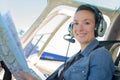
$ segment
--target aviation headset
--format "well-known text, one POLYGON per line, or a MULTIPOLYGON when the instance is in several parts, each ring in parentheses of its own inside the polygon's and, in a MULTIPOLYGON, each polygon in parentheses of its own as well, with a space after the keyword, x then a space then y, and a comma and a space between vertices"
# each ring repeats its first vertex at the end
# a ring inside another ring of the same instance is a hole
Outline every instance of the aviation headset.
MULTIPOLYGON (((101 11, 96 7, 89 4, 87 4, 79 6, 76 12, 80 11, 81 10, 88 10, 93 12, 95 16, 95 37, 99 37, 97 36, 101 37, 105 35, 104 34, 106 30, 107 24, 103 17, 103 15, 101 11)), ((71 37, 74 37, 72 30, 74 25, 75 24, 71 23, 70 24, 68 28, 69 33, 71 37)))

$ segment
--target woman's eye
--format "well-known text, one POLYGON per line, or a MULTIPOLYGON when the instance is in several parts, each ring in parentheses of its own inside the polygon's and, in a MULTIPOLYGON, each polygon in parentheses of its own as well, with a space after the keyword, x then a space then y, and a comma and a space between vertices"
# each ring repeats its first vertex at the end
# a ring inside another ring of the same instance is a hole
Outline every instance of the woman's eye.
POLYGON ((73 25, 78 25, 78 23, 74 23, 73 25))
POLYGON ((91 23, 89 22, 85 22, 86 25, 87 23, 87 25, 91 23))

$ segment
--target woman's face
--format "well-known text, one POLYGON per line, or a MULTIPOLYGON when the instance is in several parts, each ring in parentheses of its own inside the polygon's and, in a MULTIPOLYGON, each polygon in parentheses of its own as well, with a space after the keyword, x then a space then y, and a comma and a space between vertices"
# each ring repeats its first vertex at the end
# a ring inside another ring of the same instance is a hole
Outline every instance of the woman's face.
POLYGON ((86 10, 81 10, 77 12, 74 17, 74 20, 73 33, 74 36, 78 41, 79 42, 82 44, 88 44, 93 40, 95 39, 94 31, 95 25, 95 18, 94 14, 90 11, 86 10))

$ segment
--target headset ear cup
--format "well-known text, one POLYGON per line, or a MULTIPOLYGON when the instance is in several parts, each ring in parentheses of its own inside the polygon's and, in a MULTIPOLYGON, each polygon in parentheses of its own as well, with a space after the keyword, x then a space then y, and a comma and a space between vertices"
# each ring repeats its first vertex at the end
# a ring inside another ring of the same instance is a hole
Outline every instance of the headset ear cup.
POLYGON ((72 22, 69 24, 68 31, 71 37, 75 37, 73 35, 73 22, 72 22))
POLYGON ((105 33, 107 26, 107 24, 105 20, 104 19, 102 20, 101 21, 98 28, 97 33, 99 37, 103 37, 105 33))

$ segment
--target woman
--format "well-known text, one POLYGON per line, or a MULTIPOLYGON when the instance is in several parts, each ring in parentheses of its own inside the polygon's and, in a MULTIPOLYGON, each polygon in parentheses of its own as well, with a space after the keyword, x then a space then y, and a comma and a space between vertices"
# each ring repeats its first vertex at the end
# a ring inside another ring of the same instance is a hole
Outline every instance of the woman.
MULTIPOLYGON (((73 25, 70 31, 72 37, 74 37, 80 44, 80 50, 77 54, 72 57, 64 64, 57 69, 51 76, 46 79, 49 80, 112 80, 112 76, 114 72, 114 64, 111 56, 108 50, 103 47, 99 47, 99 41, 95 39, 97 38, 95 37, 101 36, 101 33, 104 34, 104 31, 102 32, 102 29, 103 29, 105 29, 104 26, 103 27, 104 21, 102 14, 96 7, 91 5, 86 4, 78 7, 74 16, 73 25), (103 28, 101 29, 102 26, 103 28)), ((20 72, 20 74, 24 74, 26 73, 20 72)), ((25 75, 24 77, 26 77, 25 75)), ((27 78, 25 79, 27 80, 27 78)))

